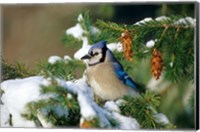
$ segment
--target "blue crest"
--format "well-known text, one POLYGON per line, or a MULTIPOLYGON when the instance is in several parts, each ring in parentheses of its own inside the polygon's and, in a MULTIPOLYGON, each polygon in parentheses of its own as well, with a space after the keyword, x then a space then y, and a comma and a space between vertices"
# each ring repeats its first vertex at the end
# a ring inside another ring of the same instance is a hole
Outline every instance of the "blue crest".
POLYGON ((96 43, 90 48, 93 49, 95 48, 102 49, 106 46, 107 41, 101 41, 96 43))
POLYGON ((95 49, 102 49, 106 47, 106 45, 107 41, 101 41, 96 43, 89 49, 88 53, 91 54, 92 50, 95 49))

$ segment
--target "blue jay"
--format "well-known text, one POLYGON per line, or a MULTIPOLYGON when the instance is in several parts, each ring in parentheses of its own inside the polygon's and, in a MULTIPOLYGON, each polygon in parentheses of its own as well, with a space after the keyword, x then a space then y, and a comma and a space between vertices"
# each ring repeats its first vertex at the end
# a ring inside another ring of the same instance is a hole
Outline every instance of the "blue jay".
POLYGON ((88 64, 86 70, 86 72, 87 80, 90 86, 91 86, 94 93, 98 97, 99 97, 104 100, 114 100, 128 94, 135 96, 139 94, 136 83, 129 77, 125 71, 124 71, 122 66, 114 56, 112 52, 108 49, 106 45, 106 41, 102 41, 95 44, 89 49, 88 54, 87 54, 80 59, 84 60, 82 59, 88 59, 88 64))

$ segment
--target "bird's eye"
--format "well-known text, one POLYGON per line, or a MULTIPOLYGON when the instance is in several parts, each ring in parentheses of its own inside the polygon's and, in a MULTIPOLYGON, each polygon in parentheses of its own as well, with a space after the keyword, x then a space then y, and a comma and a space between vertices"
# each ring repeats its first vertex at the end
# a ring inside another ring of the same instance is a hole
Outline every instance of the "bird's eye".
POLYGON ((98 55, 100 53, 97 52, 93 54, 95 55, 94 56, 98 55))

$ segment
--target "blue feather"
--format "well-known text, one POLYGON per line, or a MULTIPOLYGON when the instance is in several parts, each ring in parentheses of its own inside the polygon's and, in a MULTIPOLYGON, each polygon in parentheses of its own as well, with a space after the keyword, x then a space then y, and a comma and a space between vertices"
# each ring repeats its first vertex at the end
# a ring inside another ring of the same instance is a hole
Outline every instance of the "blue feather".
POLYGON ((116 63, 116 64, 113 65, 113 66, 115 73, 119 80, 123 81, 123 83, 131 87, 137 91, 138 91, 136 83, 133 81, 123 69, 121 65, 116 63))
POLYGON ((92 49, 96 48, 101 49, 106 46, 107 41, 101 41, 99 42, 94 44, 91 48, 92 49))
POLYGON ((107 41, 101 41, 97 43, 95 43, 89 50, 88 52, 90 55, 94 48, 95 49, 104 49, 102 48, 106 47, 106 45, 107 41))

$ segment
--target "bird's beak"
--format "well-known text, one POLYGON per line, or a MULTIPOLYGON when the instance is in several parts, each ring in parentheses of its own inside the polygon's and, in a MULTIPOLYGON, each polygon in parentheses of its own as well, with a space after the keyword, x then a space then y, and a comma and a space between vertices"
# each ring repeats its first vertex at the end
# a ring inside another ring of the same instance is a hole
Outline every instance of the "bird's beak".
POLYGON ((81 60, 88 59, 92 58, 91 57, 91 55, 87 54, 85 56, 81 57, 81 60))

